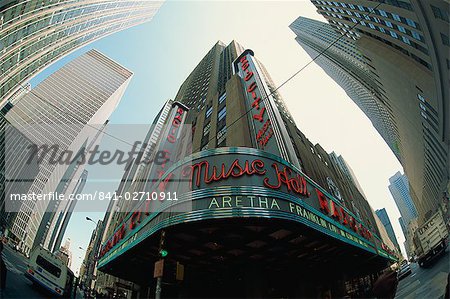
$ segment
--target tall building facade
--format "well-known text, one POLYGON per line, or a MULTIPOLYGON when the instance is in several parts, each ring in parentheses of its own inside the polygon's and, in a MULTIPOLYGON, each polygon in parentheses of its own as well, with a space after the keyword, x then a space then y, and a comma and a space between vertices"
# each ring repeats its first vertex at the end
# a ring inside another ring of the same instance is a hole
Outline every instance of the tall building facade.
MULTIPOLYGON (((95 50, 91 50, 70 62, 54 73, 13 104, 8 105, 9 109, 2 119, 2 124, 7 127, 13 127, 27 138, 29 143, 39 146, 57 146, 56 155, 68 150, 76 154, 70 163, 55 163, 47 156, 38 163, 36 173, 16 174, 16 168, 21 169, 31 151, 23 150, 21 161, 16 162, 16 154, 7 148, 15 139, 6 144, 6 150, 1 160, 5 161, 6 177, 2 185, 18 185, 13 182, 24 178, 30 184, 19 193, 30 194, 70 193, 77 189, 72 186, 81 180, 85 163, 78 163, 83 156, 88 157, 88 151, 100 139, 102 129, 117 106, 132 77, 132 72, 95 50)), ((2 213, 11 212, 14 216, 6 224, 12 238, 18 241, 23 251, 27 253, 35 246, 49 244, 45 241, 49 233, 49 227, 54 227, 53 231, 58 230, 64 226, 65 221, 58 221, 59 217, 54 217, 61 200, 37 200, 21 201, 20 206, 14 206, 14 210, 8 210, 8 197, 2 207, 2 213), (59 222, 58 227, 54 226, 53 221, 59 222)))
POLYGON ((339 38, 340 34, 329 24, 299 16, 290 26, 291 30, 297 35, 296 40, 312 58, 316 58, 315 62, 332 78, 337 82, 357 105, 368 117, 376 129, 389 146, 399 160, 400 159, 397 141, 397 135, 394 121, 386 108, 382 103, 384 102, 382 91, 377 86, 376 79, 372 78, 369 67, 365 64, 363 56, 357 48, 355 41, 339 38))
POLYGON ((0 106, 3 106, 11 95, 41 70, 62 57, 79 48, 102 37, 151 20, 164 1, 141 0, 87 1, 71 1, 67 0, 59 1, 48 1, 9 0, 0 2, 0 71, 2 75, 0 79, 0 106))
POLYGON ((403 173, 403 175, 399 172, 398 172, 389 179, 389 190, 393 197, 398 209, 399 209, 401 216, 402 229, 408 227, 409 223, 412 219, 417 218, 417 211, 411 198, 409 188, 408 178, 403 173))
MULTIPOLYGON (((310 0, 317 8, 318 13, 322 15, 345 42, 354 44, 363 58, 362 62, 369 71, 368 76, 372 86, 377 89, 375 101, 382 111, 386 111, 389 121, 388 131, 392 133, 394 143, 390 143, 381 126, 374 125, 398 158, 402 165, 409 180, 411 197, 417 209, 420 223, 432 215, 442 202, 444 192, 448 192, 449 172, 449 139, 450 129, 448 113, 449 106, 448 73, 450 62, 448 56, 449 24, 449 11, 448 2, 441 0, 424 1, 416 0, 386 1, 352 0, 330 1, 310 0)), ((362 109, 371 120, 375 117, 370 111, 362 109)), ((353 56, 345 52, 341 55, 353 56)))
POLYGON ((154 123, 164 123, 163 129, 155 135, 158 141, 154 150, 170 151, 170 157, 176 157, 161 173, 157 183, 139 187, 138 182, 150 176, 133 175, 133 171, 126 172, 118 194, 133 191, 176 191, 180 198, 176 202, 162 204, 155 210, 147 209, 156 203, 136 202, 130 211, 112 211, 99 256, 99 271, 139 284, 154 293, 153 265, 160 257, 157 252, 162 248, 169 252, 164 262, 164 281, 173 287, 163 287, 165 296, 213 297, 219 295, 226 297, 243 296, 314 297, 318 291, 312 284, 337 296, 344 293, 346 279, 357 276, 362 277, 369 274, 356 269, 357 260, 366 263, 369 273, 377 272, 396 259, 394 249, 383 242, 370 206, 353 182, 347 178, 320 145, 311 143, 295 124, 267 71, 252 52, 234 41, 227 45, 217 42, 182 84, 173 102, 163 108, 154 123), (184 155, 185 135, 179 132, 185 127, 192 132, 191 154, 184 155), (175 269, 180 264, 185 265, 185 283, 175 283, 175 269), (128 177, 135 177, 127 187, 125 183, 128 177))
MULTIPOLYGON (((55 212, 50 223, 45 239, 44 243, 44 247, 49 249, 52 253, 60 249, 64 235, 73 212, 77 203, 77 200, 60 203, 55 212)), ((88 174, 87 170, 83 169, 82 173, 77 180, 71 179, 68 181, 73 185, 72 190, 69 191, 70 194, 80 194, 85 186, 88 174)))
POLYGON ((383 209, 376 210, 375 212, 378 217, 382 223, 385 228, 388 235, 391 240, 396 247, 397 248, 400 250, 399 248, 400 248, 398 243, 397 238, 393 229, 392 224, 385 208, 381 208, 383 209))
POLYGON ((357 187, 359 192, 363 195, 365 196, 363 189, 359 183, 357 178, 355 174, 352 169, 346 161, 341 155, 338 156, 335 152, 331 152, 333 153, 330 153, 330 157, 333 161, 334 164, 339 166, 339 168, 348 179, 357 187))

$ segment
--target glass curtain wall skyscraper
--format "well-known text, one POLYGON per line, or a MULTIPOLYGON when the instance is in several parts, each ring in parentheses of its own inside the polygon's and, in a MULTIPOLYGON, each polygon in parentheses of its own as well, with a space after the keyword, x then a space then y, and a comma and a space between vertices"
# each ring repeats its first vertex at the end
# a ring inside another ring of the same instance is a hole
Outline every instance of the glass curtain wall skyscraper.
MULTIPOLYGON (((2 125, 14 127, 27 138, 29 142, 38 146, 58 146, 57 155, 68 149, 74 153, 87 152, 100 137, 101 132, 108 120, 120 101, 132 77, 132 72, 95 50, 91 50, 70 62, 54 73, 13 104, 9 104, 9 109, 2 119, 2 125)), ((53 216, 57 208, 58 201, 41 200, 43 201, 24 201, 20 207, 16 207, 14 220, 7 223, 12 238, 19 242, 23 251, 27 252, 37 245, 43 245, 48 233, 48 227, 59 228, 52 226, 53 216)), ((48 194, 52 192, 65 193, 67 188, 71 188, 67 181, 78 182, 82 176, 84 164, 78 164, 75 160, 68 165, 64 163, 52 163, 50 159, 43 159, 38 165, 37 175, 26 177, 31 184, 27 190, 20 191, 29 194, 48 194)), ((23 167, 19 162, 11 164, 14 160, 14 153, 8 152, 8 142, 13 143, 6 139, 6 155, 1 158, 5 160, 7 177, 6 181, 14 180, 21 177, 14 176, 8 178, 8 174, 14 174, 15 168, 23 167)), ((28 158, 24 150, 24 160, 28 158)), ((64 225, 63 221, 58 225, 64 225)), ((3 207, 3 211, 8 210, 3 207)))
MULTIPOLYGON (((385 131, 373 121, 375 127, 399 159, 409 180, 411 197, 417 209, 420 223, 430 217, 443 201, 444 193, 448 192, 449 174, 449 161, 448 156, 450 127, 448 113, 449 106, 448 71, 450 63, 448 58, 449 14, 448 2, 441 0, 420 1, 416 0, 380 1, 358 0, 324 1, 310 0, 317 8, 318 13, 324 17, 339 36, 343 36, 343 43, 353 43, 361 55, 363 64, 369 71, 370 84, 375 89, 376 101, 381 110, 386 112, 389 133, 393 138, 394 143, 389 143, 389 139, 385 138, 385 131)), ((353 53, 343 49, 340 56, 352 57, 353 53)), ((362 109, 372 121, 374 116, 372 112, 362 109)), ((344 83, 332 76, 345 89, 344 83)), ((327 62, 325 69, 335 66, 327 62)), ((319 33, 310 33, 320 39, 319 33)), ((345 61, 340 57, 339 63, 345 61)), ((360 93, 355 88, 354 93, 360 93)))
POLYGON ((389 190, 392 195, 401 215, 401 222, 403 222, 402 229, 407 228, 411 220, 417 217, 417 211, 412 200, 410 195, 409 188, 408 178, 403 173, 403 175, 398 171, 396 174, 389 179, 389 190))
POLYGON ((389 237, 395 246, 400 250, 400 247, 398 243, 397 238, 393 229, 392 224, 385 208, 381 208, 383 209, 376 210, 375 212, 378 217, 384 226, 389 237))
POLYGON ((150 0, 76 1, 64 0, 60 1, 42 0, 44 1, 17 0, 13 1, 0 1, 0 107, 4 105, 9 96, 13 95, 24 84, 40 71, 62 57, 79 48, 102 37, 151 20, 163 2, 150 0))

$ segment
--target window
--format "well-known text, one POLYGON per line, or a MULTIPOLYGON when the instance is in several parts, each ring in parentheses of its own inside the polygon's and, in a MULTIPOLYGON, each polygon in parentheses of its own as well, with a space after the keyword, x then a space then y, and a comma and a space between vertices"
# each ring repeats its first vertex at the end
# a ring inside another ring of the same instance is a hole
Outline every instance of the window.
POLYGON ((225 102, 226 97, 226 93, 225 93, 219 97, 219 104, 221 104, 224 100, 225 102))
POLYGON ((217 142, 218 146, 222 146, 224 144, 221 144, 225 141, 226 137, 227 128, 225 125, 223 128, 218 131, 217 136, 217 142))
POLYGON ((406 29, 402 26, 399 25, 397 26, 399 31, 405 33, 406 33, 406 29))
POLYGON ((394 13, 392 13, 392 18, 398 22, 401 22, 402 20, 399 15, 398 15, 394 13))
POLYGON ((360 5, 357 5, 358 9, 361 11, 365 11, 364 7, 360 5))
POLYGON ((36 264, 46 271, 52 275, 56 277, 59 277, 61 273, 61 269, 49 261, 44 258, 40 255, 38 255, 36 260, 36 264))
POLYGON ((421 111, 421 114, 424 119, 428 119, 428 118, 425 112, 423 111, 421 111))
POLYGON ((209 134, 211 127, 211 123, 209 122, 210 123, 206 124, 203 130, 203 136, 205 136, 209 134))
POLYGON ((424 111, 426 111, 426 107, 421 103, 419 103, 420 108, 424 111))
POLYGON ((417 28, 415 22, 407 18, 406 17, 406 21, 408 25, 412 27, 417 28))
POLYGON ((425 98, 420 94, 417 95, 419 100, 424 103, 425 103, 425 98))
POLYGON ((383 27, 379 27, 379 31, 385 33, 386 33, 385 29, 383 27))
POLYGON ((403 42, 404 42, 409 45, 411 45, 410 41, 407 37, 403 36, 402 37, 403 42))
POLYGON ((226 115, 226 106, 224 107, 219 111, 218 116, 218 121, 221 121, 226 115))
POLYGON ((207 118, 211 116, 213 107, 212 106, 208 108, 206 112, 205 117, 207 118))
POLYGON ((390 30, 390 35, 395 38, 398 38, 398 36, 395 32, 391 31, 390 30))
POLYGON ((441 38, 444 45, 448 46, 450 45, 449 42, 449 36, 445 35, 447 34, 441 33, 441 38))
POLYGON ((389 21, 385 21, 386 26, 391 27, 389 28, 393 28, 393 26, 391 22, 389 21))
POLYGON ((414 31, 410 31, 412 32, 412 36, 416 39, 420 41, 421 39, 420 33, 419 35, 418 33, 414 31))
POLYGON ((450 22, 449 13, 446 11, 432 5, 431 6, 432 10, 435 17, 442 20, 446 21, 448 23, 450 22))
POLYGON ((386 12, 382 10, 378 10, 381 16, 388 17, 387 13, 386 12))
POLYGON ((369 23, 369 27, 373 29, 376 29, 374 25, 371 23, 369 23))

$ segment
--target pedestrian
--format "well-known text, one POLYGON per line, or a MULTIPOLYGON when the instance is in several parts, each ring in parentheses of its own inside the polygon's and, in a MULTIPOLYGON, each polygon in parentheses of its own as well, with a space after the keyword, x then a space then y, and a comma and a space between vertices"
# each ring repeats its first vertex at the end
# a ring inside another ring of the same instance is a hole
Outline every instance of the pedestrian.
POLYGON ((4 262, 2 253, 3 251, 3 242, 0 242, 0 294, 2 298, 4 297, 4 293, 6 286, 6 282, 7 270, 6 265, 4 262))

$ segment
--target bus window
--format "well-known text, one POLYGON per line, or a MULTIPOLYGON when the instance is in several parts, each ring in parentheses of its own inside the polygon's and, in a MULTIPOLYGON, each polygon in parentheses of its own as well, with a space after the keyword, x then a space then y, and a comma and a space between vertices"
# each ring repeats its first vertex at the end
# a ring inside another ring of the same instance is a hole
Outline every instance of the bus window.
POLYGON ((50 262, 41 256, 39 254, 36 259, 36 264, 51 274, 56 277, 59 277, 61 273, 61 269, 50 262))

